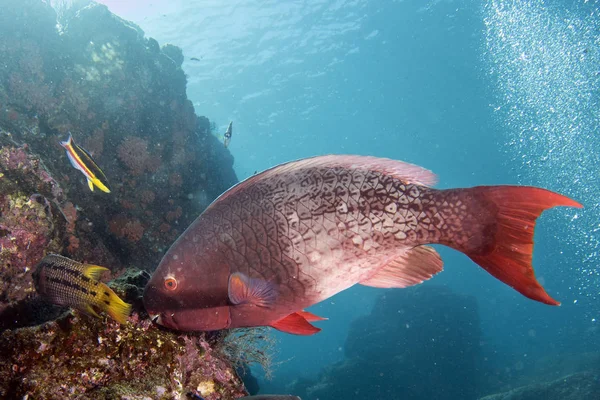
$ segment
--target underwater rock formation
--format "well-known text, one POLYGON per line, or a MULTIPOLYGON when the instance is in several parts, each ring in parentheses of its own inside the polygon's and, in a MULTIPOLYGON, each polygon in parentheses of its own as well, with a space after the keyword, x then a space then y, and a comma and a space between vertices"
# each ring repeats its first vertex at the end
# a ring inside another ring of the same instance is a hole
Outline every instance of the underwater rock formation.
POLYGON ((353 322, 345 344, 346 359, 324 370, 317 382, 304 381, 295 385, 291 391, 303 398, 326 400, 347 398, 400 399, 406 400, 445 399, 476 399, 479 391, 481 354, 480 346, 481 336, 477 306, 474 297, 455 294, 445 287, 436 287, 427 285, 399 290, 391 290, 380 296, 370 315, 358 318, 353 322))
POLYGON ((239 398, 247 393, 233 368, 214 350, 204 334, 180 336, 156 327, 147 319, 141 320, 135 313, 124 326, 109 319, 104 320, 67 313, 57 320, 34 327, 3 331, 0 340, 0 398, 62 399, 185 399, 188 392, 200 395, 207 400, 239 398))
POLYGON ((99 399, 186 399, 188 393, 210 400, 239 398, 247 393, 234 368, 240 366, 218 347, 227 335, 183 335, 156 327, 146 317, 140 299, 145 282, 167 248, 215 197, 237 182, 231 154, 212 133, 209 119, 197 116, 186 94, 186 76, 181 68, 183 53, 174 45, 161 46, 138 27, 110 13, 106 7, 87 0, 61 3, 57 12, 43 0, 5 0, 0 13, 0 223, 0 398, 99 399), (31 274, 38 262, 48 253, 58 253, 80 261, 101 265, 111 269, 109 285, 133 305, 134 312, 125 326, 108 319, 97 319, 46 303, 36 296, 31 274), (112 192, 90 191, 83 175, 72 167, 59 142, 67 139, 70 131, 76 143, 87 150, 106 175, 112 192))
POLYGON ((110 13, 106 6, 89 1, 66 2, 56 11, 42 0, 8 0, 3 3, 0 26, 0 126, 18 146, 27 145, 31 153, 37 155, 63 191, 61 209, 69 202, 72 232, 64 245, 63 254, 81 260, 91 260, 117 271, 131 265, 150 270, 155 267, 166 249, 215 197, 237 182, 232 166, 233 157, 211 132, 210 121, 204 117, 197 117, 192 104, 186 97, 186 77, 181 67, 183 56, 180 49, 172 45, 160 46, 155 39, 145 37, 141 28, 110 13), (89 190, 83 175, 71 166, 59 141, 67 139, 68 131, 73 134, 74 142, 88 151, 105 174, 112 189, 111 193, 89 190))
MULTIPOLYGON (((29 297, 35 291, 31 276, 33 267, 48 252, 60 252, 67 237, 65 220, 59 206, 64 197, 59 185, 48 173, 38 157, 29 154, 26 147, 17 147, 7 143, 6 136, 0 136, 0 313, 0 321, 7 308, 29 297)), ((4 134, 0 129, 0 135, 4 134)))
POLYGON ((479 400, 537 400, 541 399, 548 400, 593 400, 598 399, 600 391, 600 373, 589 371, 566 376, 550 382, 544 383, 538 383, 515 389, 505 393, 491 395, 483 397, 479 400))

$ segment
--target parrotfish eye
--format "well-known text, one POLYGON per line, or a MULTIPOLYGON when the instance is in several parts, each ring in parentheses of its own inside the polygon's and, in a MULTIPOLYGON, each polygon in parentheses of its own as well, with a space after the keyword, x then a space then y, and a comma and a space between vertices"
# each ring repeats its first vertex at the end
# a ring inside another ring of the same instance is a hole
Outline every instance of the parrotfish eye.
POLYGON ((164 285, 167 290, 172 291, 176 289, 177 287, 177 281, 175 278, 171 277, 166 277, 164 281, 164 285))

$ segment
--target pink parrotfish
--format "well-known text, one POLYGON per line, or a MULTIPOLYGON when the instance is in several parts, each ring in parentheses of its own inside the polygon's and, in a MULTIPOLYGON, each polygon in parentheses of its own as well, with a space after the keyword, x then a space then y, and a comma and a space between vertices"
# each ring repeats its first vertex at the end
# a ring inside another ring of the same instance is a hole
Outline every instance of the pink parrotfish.
POLYGON ((357 284, 381 288, 402 288, 421 283, 441 271, 443 264, 438 252, 427 244, 442 244, 462 252, 492 275, 530 299, 552 305, 560 304, 547 293, 537 280, 531 264, 535 221, 544 210, 557 206, 583 207, 565 196, 541 188, 525 186, 486 186, 441 190, 432 189, 437 179, 432 172, 417 166, 393 160, 362 156, 327 155, 286 163, 253 176, 231 188, 212 203, 187 229, 167 251, 145 289, 143 301, 153 321, 169 328, 185 331, 206 331, 240 327, 269 326, 288 333, 310 335, 320 331, 311 322, 324 319, 303 310, 357 284))

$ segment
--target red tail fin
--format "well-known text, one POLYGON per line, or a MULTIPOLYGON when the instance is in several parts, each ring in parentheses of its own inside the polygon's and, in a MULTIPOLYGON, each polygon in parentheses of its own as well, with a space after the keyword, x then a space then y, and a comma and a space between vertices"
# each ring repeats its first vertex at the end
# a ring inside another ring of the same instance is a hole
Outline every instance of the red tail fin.
POLYGON ((509 285, 527 297, 551 305, 561 304, 548 295, 544 289, 536 279, 532 265, 533 240, 535 221, 544 210, 557 206, 568 206, 581 208, 582 205, 562 195, 541 188, 522 186, 483 186, 470 189, 476 197, 483 199, 486 209, 497 209, 496 220, 496 229, 492 232, 491 245, 487 246, 484 253, 466 253, 470 258, 491 274, 503 282, 509 285))

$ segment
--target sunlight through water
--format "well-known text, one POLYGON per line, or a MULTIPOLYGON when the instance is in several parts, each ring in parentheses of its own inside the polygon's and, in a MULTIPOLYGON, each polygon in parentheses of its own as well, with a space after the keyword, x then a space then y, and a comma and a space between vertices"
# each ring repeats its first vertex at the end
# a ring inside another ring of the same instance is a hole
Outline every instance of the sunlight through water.
POLYGON ((598 2, 580 2, 570 9, 545 1, 509 1, 497 0, 488 2, 484 8, 486 53, 489 70, 497 86, 497 104, 493 105, 497 116, 509 132, 506 146, 511 164, 520 166, 518 173, 521 183, 534 182, 570 195, 586 207, 576 213, 564 239, 571 242, 578 258, 572 261, 572 268, 578 268, 579 287, 571 289, 580 295, 599 298, 600 268, 600 169, 600 103, 600 6, 598 2))

